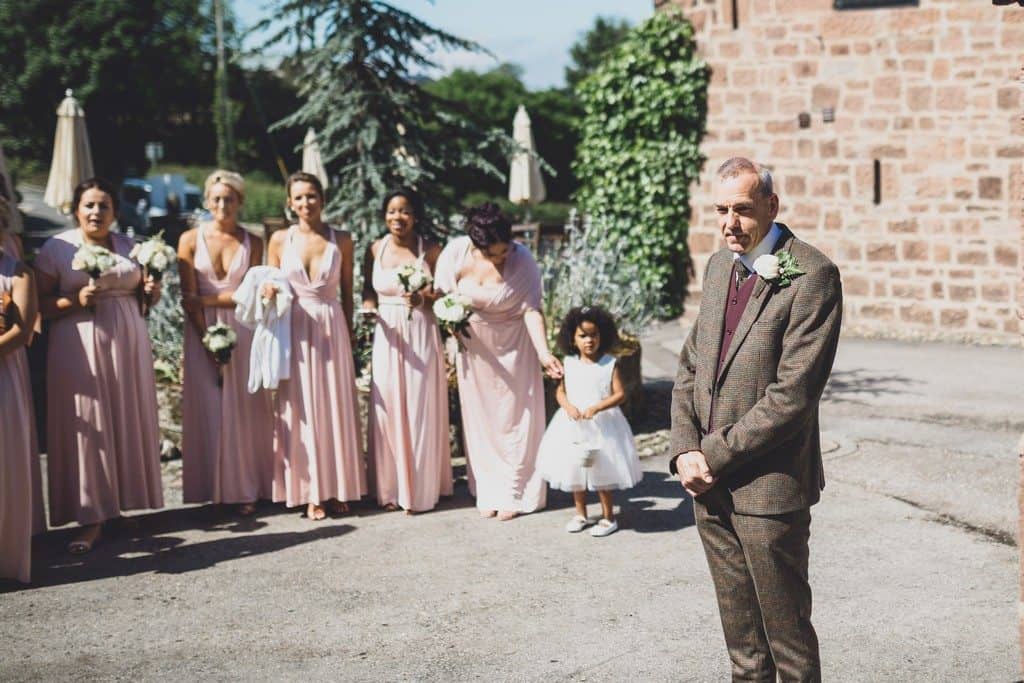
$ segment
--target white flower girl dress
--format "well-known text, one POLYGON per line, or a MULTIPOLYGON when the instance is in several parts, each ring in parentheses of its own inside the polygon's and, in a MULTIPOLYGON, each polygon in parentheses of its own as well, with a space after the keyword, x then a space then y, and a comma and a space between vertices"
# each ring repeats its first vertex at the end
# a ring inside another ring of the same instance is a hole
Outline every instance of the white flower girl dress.
MULTIPOLYGON (((631 488, 643 478, 632 432, 620 408, 616 406, 599 412, 592 419, 573 421, 562 407, 557 411, 547 428, 539 449, 537 469, 554 489, 572 491, 631 488)), ((612 377, 616 359, 610 355, 605 355, 595 363, 586 362, 575 356, 566 356, 564 360, 565 389, 569 402, 582 412, 610 395, 612 387, 612 377)))

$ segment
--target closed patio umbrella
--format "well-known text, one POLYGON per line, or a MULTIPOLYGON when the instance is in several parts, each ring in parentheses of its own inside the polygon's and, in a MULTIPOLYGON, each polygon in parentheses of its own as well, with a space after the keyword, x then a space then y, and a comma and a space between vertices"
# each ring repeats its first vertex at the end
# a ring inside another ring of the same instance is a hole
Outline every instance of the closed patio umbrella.
POLYGON ((523 105, 519 105, 513 121, 513 138, 523 149, 512 157, 509 181, 509 200, 517 205, 533 206, 543 201, 546 196, 546 190, 535 152, 535 147, 529 115, 523 105))
POLYGON ((314 129, 310 126, 304 139, 302 159, 302 170, 315 176, 320 180, 325 189, 328 185, 328 176, 323 162, 321 153, 314 129))
POLYGON ((72 97, 72 90, 68 89, 57 110, 58 115, 52 163, 44 195, 44 203, 61 211, 69 211, 74 188, 80 182, 94 175, 92 158, 83 110, 77 100, 72 97))

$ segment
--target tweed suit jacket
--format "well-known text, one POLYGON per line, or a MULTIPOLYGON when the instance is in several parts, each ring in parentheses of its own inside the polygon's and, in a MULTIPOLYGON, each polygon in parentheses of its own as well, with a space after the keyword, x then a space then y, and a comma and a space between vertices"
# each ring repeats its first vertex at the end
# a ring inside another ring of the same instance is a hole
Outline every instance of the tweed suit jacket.
POLYGON ((737 513, 759 515, 780 514, 806 508, 818 501, 824 484, 818 417, 819 400, 827 382, 837 348, 842 314, 842 294, 839 270, 823 253, 797 238, 780 222, 782 232, 772 251, 789 251, 804 274, 796 276, 786 288, 759 278, 741 318, 719 374, 718 369, 723 324, 735 257, 725 248, 711 255, 705 272, 702 302, 698 316, 682 350, 672 398, 671 453, 701 450, 718 482, 698 500, 721 494, 727 488, 737 513))

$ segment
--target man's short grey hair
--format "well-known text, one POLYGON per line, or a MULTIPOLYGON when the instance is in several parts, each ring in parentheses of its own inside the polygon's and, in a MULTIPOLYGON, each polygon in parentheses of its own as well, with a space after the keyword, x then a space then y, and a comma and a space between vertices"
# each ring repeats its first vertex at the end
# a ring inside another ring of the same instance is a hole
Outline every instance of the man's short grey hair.
POLYGON ((722 180, 731 178, 748 173, 755 173, 759 178, 758 189, 763 197, 771 197, 774 193, 774 185, 772 175, 767 168, 744 157, 732 157, 723 163, 717 170, 717 177, 722 180))

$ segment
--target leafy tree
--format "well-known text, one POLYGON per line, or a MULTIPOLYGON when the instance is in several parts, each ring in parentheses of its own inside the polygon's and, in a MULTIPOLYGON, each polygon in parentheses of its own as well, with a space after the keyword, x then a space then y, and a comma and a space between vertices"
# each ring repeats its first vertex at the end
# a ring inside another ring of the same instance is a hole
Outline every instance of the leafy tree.
POLYGON ((209 98, 201 39, 199 0, 96 0, 70 5, 60 0, 22 0, 0 3, 0 101, 0 142, 12 157, 45 162, 52 153, 57 106, 69 86, 84 106, 97 171, 115 177, 130 169, 144 167, 144 143, 148 140, 164 140, 167 152, 183 151, 208 120, 209 98))
POLYGON ((565 68, 565 78, 567 86, 571 89, 575 89, 583 79, 595 71, 610 52, 622 42, 632 29, 628 21, 609 18, 598 17, 593 25, 570 49, 571 64, 565 68))
POLYGON ((379 225, 379 200, 391 185, 416 185, 435 213, 435 219, 446 217, 455 208, 454 193, 448 182, 453 169, 469 168, 501 178, 504 171, 486 156, 489 151, 504 150, 503 157, 515 149, 511 138, 496 131, 484 132, 445 101, 431 94, 416 81, 413 73, 437 66, 428 55, 434 51, 447 49, 482 50, 479 46, 431 26, 381 0, 278 0, 272 4, 273 16, 255 28, 265 29, 273 24, 284 25, 266 44, 292 42, 297 47, 293 62, 298 75, 300 105, 294 113, 272 125, 273 129, 314 126, 332 184, 329 193, 328 213, 341 217, 362 241, 379 225))
MULTIPOLYGON (((567 201, 576 188, 571 166, 578 138, 576 130, 582 110, 572 93, 557 89, 529 92, 521 79, 521 69, 515 65, 503 64, 486 72, 457 69, 446 76, 423 86, 427 91, 449 103, 480 128, 511 131, 513 118, 518 104, 524 104, 529 112, 538 153, 550 166, 555 173, 545 173, 548 201, 567 201)), ((504 197, 507 193, 507 185, 500 179, 475 173, 470 170, 454 169, 452 179, 460 200, 470 195, 483 194, 493 197, 504 197)), ((497 154, 488 159, 501 168, 508 160, 497 154)))
POLYGON ((668 313, 679 313, 685 291, 688 259, 689 186, 697 180, 704 158, 698 148, 705 131, 710 69, 697 54, 692 25, 679 13, 659 13, 636 28, 576 90, 585 110, 575 170, 582 183, 576 198, 583 210, 604 220, 609 239, 618 244, 633 262, 642 264, 645 279, 660 289, 668 313))

